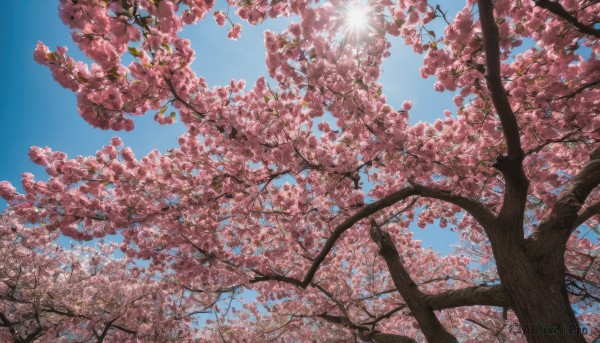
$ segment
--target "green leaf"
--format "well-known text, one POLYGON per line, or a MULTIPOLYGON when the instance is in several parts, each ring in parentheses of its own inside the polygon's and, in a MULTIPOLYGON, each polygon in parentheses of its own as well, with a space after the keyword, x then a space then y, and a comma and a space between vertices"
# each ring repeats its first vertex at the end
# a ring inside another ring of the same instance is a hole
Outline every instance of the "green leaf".
POLYGON ((84 77, 82 73, 80 72, 79 71, 76 75, 77 79, 81 82, 86 83, 88 82, 88 79, 84 77))
POLYGON ((135 57, 139 57, 141 55, 141 51, 138 49, 134 47, 129 47, 128 49, 129 53, 135 57))
POLYGON ((172 52, 172 47, 170 45, 166 44, 162 43, 164 44, 161 44, 161 47, 169 53, 171 54, 173 51, 172 52))
POLYGON ((120 74, 115 72, 116 73, 109 73, 107 76, 108 79, 112 81, 117 80, 120 76, 120 74))
POLYGON ((49 61, 57 61, 58 57, 58 56, 55 52, 51 52, 46 54, 46 60, 49 61))
POLYGON ((216 175, 218 176, 213 177, 211 184, 214 190, 220 191, 222 187, 222 178, 220 175, 216 175))

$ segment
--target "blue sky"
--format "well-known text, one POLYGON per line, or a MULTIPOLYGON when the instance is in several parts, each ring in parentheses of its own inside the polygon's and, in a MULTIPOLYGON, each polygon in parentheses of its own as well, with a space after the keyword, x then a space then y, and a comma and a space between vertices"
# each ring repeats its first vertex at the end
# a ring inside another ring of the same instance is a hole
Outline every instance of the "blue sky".
MULTIPOLYGON (((64 89, 53 80, 48 69, 33 61, 32 54, 37 41, 42 41, 52 49, 61 44, 69 47, 69 54, 77 59, 87 60, 71 41, 68 29, 57 16, 58 0, 0 0, 0 62, 1 70, 0 93, 3 99, 0 103, 0 180, 8 180, 19 188, 21 174, 26 171, 33 172, 38 179, 46 179, 44 169, 29 161, 27 153, 31 146, 48 146, 53 149, 66 152, 70 157, 93 154, 112 137, 119 135, 132 148, 139 158, 154 148, 164 151, 177 145, 177 138, 184 130, 183 125, 177 123, 169 126, 159 125, 153 121, 152 114, 136 118, 136 128, 132 133, 95 130, 77 114, 75 95, 69 90, 64 89)), ((267 28, 274 31, 282 31, 292 19, 270 20, 259 26, 244 25, 241 39, 237 41, 228 41, 226 28, 219 27, 209 18, 203 22, 186 28, 183 35, 191 40, 196 52, 195 71, 206 78, 209 85, 226 84, 231 79, 245 79, 250 86, 258 76, 266 74, 265 57, 262 32, 267 28)), ((454 110, 451 93, 438 93, 433 90, 433 79, 425 80, 419 76, 421 57, 395 39, 392 43, 392 56, 386 61, 381 79, 384 93, 394 107, 399 108, 404 100, 412 100, 411 122, 430 121, 441 117, 444 109, 454 110)), ((447 230, 429 226, 426 230, 414 229, 416 239, 422 240, 425 247, 430 246, 444 254, 450 251, 449 245, 457 243, 457 235, 447 230)), ((0 199, 0 211, 7 205, 0 199)))

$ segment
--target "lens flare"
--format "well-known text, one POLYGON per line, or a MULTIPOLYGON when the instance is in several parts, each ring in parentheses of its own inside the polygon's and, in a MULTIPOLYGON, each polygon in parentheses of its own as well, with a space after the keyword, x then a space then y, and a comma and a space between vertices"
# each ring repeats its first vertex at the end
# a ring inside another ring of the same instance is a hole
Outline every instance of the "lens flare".
POLYGON ((367 15, 365 8, 355 7, 351 7, 348 12, 346 21, 347 25, 355 30, 362 30, 366 28, 368 24, 367 15))
POLYGON ((370 21, 370 8, 367 6, 356 5, 352 5, 347 8, 344 14, 345 18, 346 34, 355 39, 361 38, 369 32, 371 28, 370 21))

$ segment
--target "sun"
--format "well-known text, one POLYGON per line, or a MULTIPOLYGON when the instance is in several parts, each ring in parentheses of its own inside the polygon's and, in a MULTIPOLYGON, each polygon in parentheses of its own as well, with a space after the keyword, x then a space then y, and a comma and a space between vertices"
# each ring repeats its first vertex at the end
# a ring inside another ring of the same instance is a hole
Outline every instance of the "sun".
POLYGON ((348 13, 346 18, 346 22, 347 26, 348 26, 354 30, 365 30, 368 25, 367 12, 366 7, 353 6, 349 8, 348 13))
POLYGON ((370 31, 370 8, 367 6, 363 6, 359 4, 348 6, 344 12, 345 28, 346 33, 352 37, 357 39, 364 35, 370 31))

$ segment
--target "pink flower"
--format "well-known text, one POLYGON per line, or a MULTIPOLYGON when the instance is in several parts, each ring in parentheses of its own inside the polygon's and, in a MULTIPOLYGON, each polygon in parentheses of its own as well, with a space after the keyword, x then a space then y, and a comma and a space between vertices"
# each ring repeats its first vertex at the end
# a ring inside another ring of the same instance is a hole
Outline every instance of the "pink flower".
POLYGON ((236 24, 234 24, 233 27, 228 30, 228 38, 232 40, 236 40, 240 38, 242 26, 238 23, 236 24))
POLYGON ((33 162, 37 164, 45 166, 47 164, 47 160, 46 158, 44 149, 41 148, 36 146, 34 146, 30 148, 29 153, 28 153, 31 160, 33 162))
POLYGON ((8 201, 12 200, 17 194, 15 187, 13 187, 11 183, 7 181, 1 181, 0 184, 0 197, 1 197, 8 201))
POLYGON ((226 18, 227 18, 224 12, 220 11, 215 11, 213 14, 213 16, 218 26, 224 26, 226 22, 226 18))
POLYGON ((457 107, 461 107, 463 105, 464 99, 462 96, 458 95, 453 98, 453 100, 454 102, 457 107))
POLYGON ((129 119, 126 119, 124 122, 124 127, 125 131, 132 131, 134 128, 134 124, 133 120, 129 119))
POLYGON ((408 100, 407 100, 403 102, 402 105, 403 110, 408 111, 412 108, 412 102, 408 100))
POLYGON ((110 141, 112 146, 116 146, 115 147, 123 145, 123 142, 121 138, 119 137, 113 137, 110 141))
POLYGON ((47 46, 43 44, 44 43, 38 41, 36 45, 36 49, 34 51, 34 60, 39 63, 42 64, 47 64, 50 59, 51 61, 53 57, 54 59, 54 55, 49 55, 50 51, 47 46))

